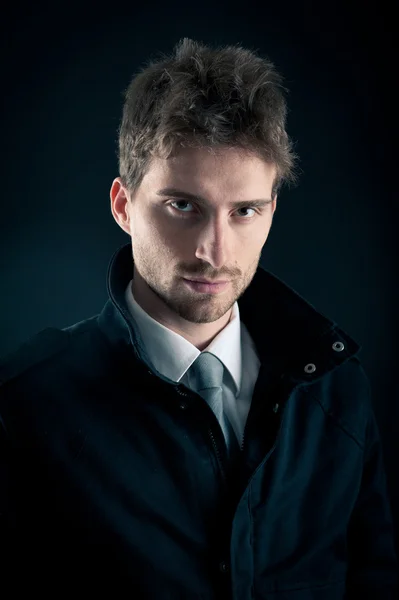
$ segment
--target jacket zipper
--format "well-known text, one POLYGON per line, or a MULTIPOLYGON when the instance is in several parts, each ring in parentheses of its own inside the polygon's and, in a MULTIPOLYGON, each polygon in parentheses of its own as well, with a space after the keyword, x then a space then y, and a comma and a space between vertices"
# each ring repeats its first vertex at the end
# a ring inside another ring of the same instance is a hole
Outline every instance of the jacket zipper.
MULTIPOLYGON (((224 486, 227 486, 227 478, 225 470, 223 464, 223 460, 214 437, 212 429, 208 426, 208 432, 212 442, 220 469, 224 486)), ((193 394, 193 393, 190 389, 190 392, 186 392, 185 390, 179 390, 179 393, 184 396, 187 397, 193 394)))
POLYGON ((209 428, 208 431, 215 451, 220 468, 222 475, 223 481, 226 486, 227 483, 227 479, 223 464, 223 461, 217 445, 211 428, 209 428))

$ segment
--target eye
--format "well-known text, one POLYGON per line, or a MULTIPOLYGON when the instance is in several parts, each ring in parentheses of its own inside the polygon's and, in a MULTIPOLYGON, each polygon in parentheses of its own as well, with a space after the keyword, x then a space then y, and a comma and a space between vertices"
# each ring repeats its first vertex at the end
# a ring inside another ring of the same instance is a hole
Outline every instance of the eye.
MULTIPOLYGON (((180 204, 182 203, 187 205, 192 205, 191 202, 184 200, 177 200, 169 203, 169 204, 174 210, 175 211, 183 215, 184 214, 190 214, 193 212, 191 211, 183 211, 171 205, 176 204, 180 204)), ((239 209, 237 209, 243 211, 252 210, 256 213, 257 213, 256 209, 251 207, 243 207, 239 209)), ((254 216, 246 217, 241 217, 244 220, 250 220, 254 218, 254 216)))
MULTIPOLYGON (((177 204, 191 204, 190 202, 183 200, 177 200, 169 203, 170 205, 177 204)), ((172 207, 173 209, 178 211, 179 212, 188 212, 186 211, 179 211, 181 210, 173 206, 172 207)))

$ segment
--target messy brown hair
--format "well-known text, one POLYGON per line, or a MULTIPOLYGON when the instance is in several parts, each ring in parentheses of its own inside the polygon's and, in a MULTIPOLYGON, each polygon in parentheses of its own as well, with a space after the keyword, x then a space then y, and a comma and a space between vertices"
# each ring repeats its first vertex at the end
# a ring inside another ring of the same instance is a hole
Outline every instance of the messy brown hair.
POLYGON ((295 164, 298 157, 293 150, 293 144, 285 131, 287 107, 283 92, 282 77, 268 58, 260 57, 250 50, 237 45, 213 48, 188 38, 183 38, 174 48, 172 55, 161 54, 159 60, 150 60, 134 77, 124 92, 123 114, 119 131, 119 173, 122 183, 132 197, 149 169, 153 157, 168 159, 181 148, 206 148, 215 154, 218 148, 238 148, 255 155, 277 168, 272 193, 274 198, 283 183, 296 184, 295 164))

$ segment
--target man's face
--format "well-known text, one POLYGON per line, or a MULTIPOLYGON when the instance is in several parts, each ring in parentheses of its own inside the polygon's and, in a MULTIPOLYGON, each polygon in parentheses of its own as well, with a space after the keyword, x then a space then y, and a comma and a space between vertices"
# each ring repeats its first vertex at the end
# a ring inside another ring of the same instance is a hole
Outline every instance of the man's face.
POLYGON ((136 299, 151 316, 172 329, 195 331, 195 324, 210 324, 229 316, 233 305, 249 286, 258 266, 262 248, 268 236, 276 206, 276 198, 261 208, 233 208, 232 203, 244 200, 271 199, 275 168, 256 157, 250 157, 240 150, 222 149, 215 157, 202 149, 183 149, 175 157, 165 160, 155 158, 132 201, 118 179, 114 180, 111 190, 112 212, 119 225, 131 236, 134 261, 133 292, 136 299), (190 288, 182 278, 199 278, 230 281, 224 290, 217 294, 200 293, 190 288), (194 200, 179 198, 178 194, 157 195, 164 188, 172 188, 202 197, 206 202, 205 206, 194 200))

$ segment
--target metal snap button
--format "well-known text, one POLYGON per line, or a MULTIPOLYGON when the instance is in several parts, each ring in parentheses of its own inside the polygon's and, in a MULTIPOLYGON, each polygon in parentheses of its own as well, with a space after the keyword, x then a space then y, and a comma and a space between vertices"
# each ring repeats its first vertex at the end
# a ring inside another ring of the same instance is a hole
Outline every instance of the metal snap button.
POLYGON ((345 349, 343 348, 345 347, 343 343, 339 341, 335 342, 334 342, 332 346, 333 350, 337 352, 340 352, 345 349))
POLYGON ((312 373, 316 370, 316 366, 312 363, 310 363, 305 366, 304 371, 307 373, 312 373))
POLYGON ((229 569, 228 565, 227 565, 226 561, 221 561, 219 565, 220 571, 223 573, 227 573, 229 569))

